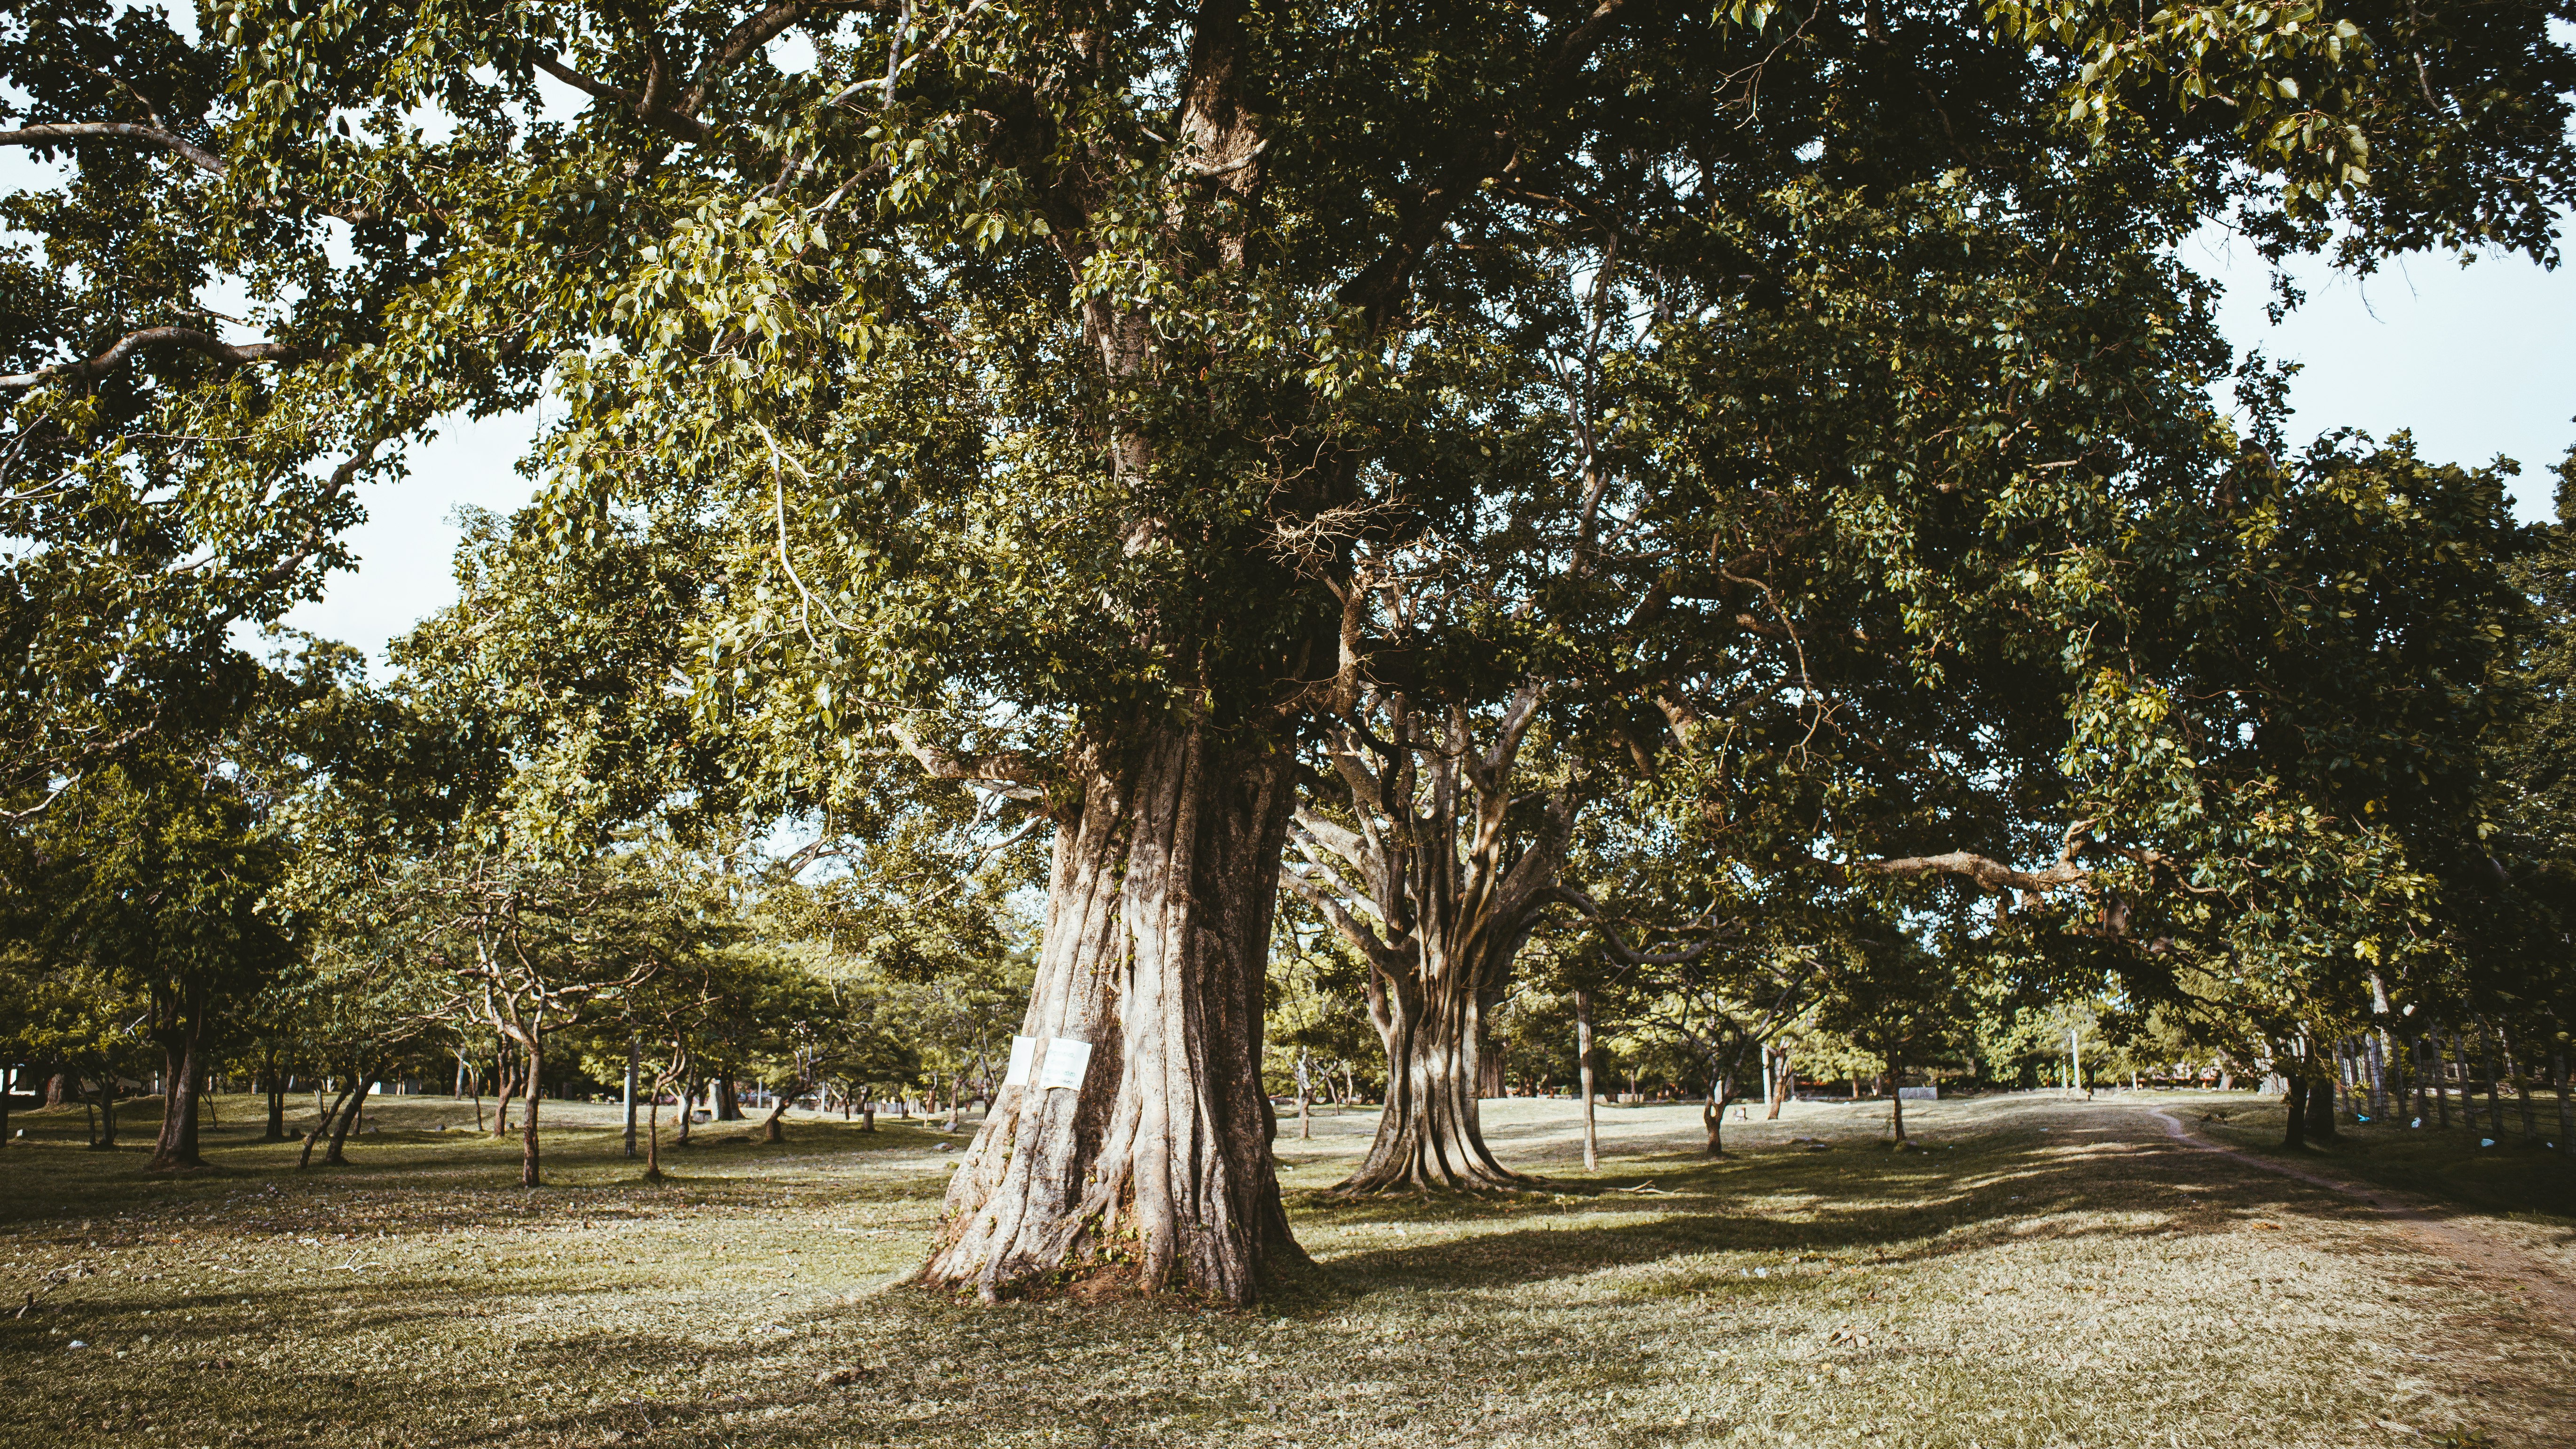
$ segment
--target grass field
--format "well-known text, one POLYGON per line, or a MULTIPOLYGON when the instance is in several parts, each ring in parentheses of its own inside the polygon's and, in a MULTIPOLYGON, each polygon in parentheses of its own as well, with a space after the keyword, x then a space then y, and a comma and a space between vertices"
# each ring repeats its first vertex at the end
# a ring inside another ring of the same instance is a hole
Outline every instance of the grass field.
MULTIPOLYGON (((2170 1142, 2144 1105, 2161 1105, 2218 1140, 2260 1147, 2276 1121, 2240 1095, 2148 1094, 2087 1104, 2034 1096, 1907 1106, 1920 1152, 1884 1147, 1885 1106, 1797 1105, 1780 1123, 1729 1123, 1730 1159, 1696 1159, 1696 1108, 1605 1109, 1605 1172, 1580 1172, 1570 1102, 1490 1103, 1489 1134, 1507 1161, 1548 1174, 1560 1189, 1502 1202, 1334 1201, 1320 1193, 1367 1140, 1367 1113, 1321 1115, 1314 1141, 1280 1141, 1298 1234, 1315 1259, 1253 1313, 1134 1303, 971 1305, 902 1286, 937 1211, 954 1140, 906 1122, 873 1133, 797 1117, 783 1146, 752 1145, 745 1124, 706 1130, 653 1187, 617 1151, 612 1109, 546 1104, 552 1186, 516 1189, 517 1145, 428 1127, 464 1124, 470 1109, 438 1098, 382 1099, 348 1167, 294 1172, 292 1146, 258 1145, 240 1124, 214 1132, 210 1174, 147 1178, 141 1150, 85 1152, 78 1108, 12 1117, 31 1134, 0 1153, 0 1316, 34 1293, 37 1309, 0 1323, 0 1444, 19 1445, 1395 1445, 2307 1446, 2576 1443, 2576 1330, 2513 1281, 2437 1256, 2349 1199, 2170 1142)), ((2576 1278, 2576 1181, 2558 1158, 2455 1141, 2356 1139, 2333 1154, 2338 1170, 2452 1194, 2451 1220, 2493 1232, 2576 1278)))

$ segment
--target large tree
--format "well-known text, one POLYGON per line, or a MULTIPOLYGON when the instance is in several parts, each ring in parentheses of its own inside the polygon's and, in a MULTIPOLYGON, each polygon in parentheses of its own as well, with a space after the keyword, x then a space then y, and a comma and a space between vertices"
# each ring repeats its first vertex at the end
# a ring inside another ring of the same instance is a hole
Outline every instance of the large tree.
MULTIPOLYGON (((196 38, 80 0, 56 0, 10 40, 9 79, 38 109, 0 139, 74 154, 80 191, 119 236, 242 237, 240 267, 270 279, 263 337, 227 343, 168 314, 198 306, 196 262, 131 304, 71 258, 35 278, 66 297, 14 380, 67 458, 155 438, 172 471, 261 505, 205 517, 336 522, 353 472, 302 468, 326 451, 366 467, 441 407, 511 400, 548 367, 570 411, 546 450, 567 538, 625 502, 717 524, 737 581, 702 626, 684 673, 711 712, 758 713, 865 748, 890 736, 935 773, 1034 792, 1057 826, 1047 936, 1024 1034, 1094 1048, 1079 1088, 1007 1094, 957 1183, 931 1279, 993 1293, 1070 1268, 1128 1262, 1138 1283, 1249 1298, 1267 1264, 1293 1255, 1268 1153, 1258 1061, 1261 973, 1299 728, 1416 643, 1367 610, 1355 544, 1404 538, 1424 512, 1553 488, 1577 529, 1585 495, 1552 460, 1483 461, 1476 335, 1592 280, 1631 290, 1640 319, 1685 319, 1722 373, 1729 306, 1795 292, 1797 237, 1810 220, 1960 179, 1958 207, 1998 207, 2103 153, 2184 180, 2194 214, 2238 203, 2275 246, 2322 245, 2339 219, 2356 251, 2465 234, 2544 249, 2567 185, 2564 59, 2539 4, 2131 9, 1998 5, 1990 21, 1931 4, 1708 11, 1627 0, 1564 7, 1463 3, 1389 12, 1214 1, 1186 10, 861 2, 633 8, 580 3, 332 8, 253 0, 204 13, 196 38), (103 429, 79 418, 139 357, 155 360, 187 406, 103 429), (539 75, 589 101, 569 122, 539 119, 539 75), (171 195, 175 219, 113 211, 121 186, 171 195), (794 33, 814 64, 780 65, 771 46, 794 33)), ((2001 493, 1961 499, 1956 480, 1856 453, 1840 471, 1800 475, 1892 541, 1946 508, 2081 511, 2085 470, 2008 427, 2012 389, 1987 390, 2001 493)), ((275 527, 240 531, 252 584, 318 556, 275 527)), ((68 200, 36 229, 66 239, 89 222, 68 200)))

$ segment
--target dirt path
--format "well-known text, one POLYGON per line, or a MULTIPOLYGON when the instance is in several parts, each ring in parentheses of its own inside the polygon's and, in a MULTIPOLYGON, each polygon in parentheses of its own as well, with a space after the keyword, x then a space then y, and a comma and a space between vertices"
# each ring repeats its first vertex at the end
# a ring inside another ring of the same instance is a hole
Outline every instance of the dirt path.
POLYGON ((2540 1260, 2463 1223, 2448 1221, 2399 1195, 2216 1144, 2196 1135, 2168 1110, 2150 1108, 2170 1139, 2190 1149, 2212 1153, 2262 1171, 2284 1176, 2359 1201, 2393 1222, 2423 1251, 2450 1260, 2483 1276, 2526 1292, 2560 1328, 2576 1327, 2576 1286, 2540 1260))

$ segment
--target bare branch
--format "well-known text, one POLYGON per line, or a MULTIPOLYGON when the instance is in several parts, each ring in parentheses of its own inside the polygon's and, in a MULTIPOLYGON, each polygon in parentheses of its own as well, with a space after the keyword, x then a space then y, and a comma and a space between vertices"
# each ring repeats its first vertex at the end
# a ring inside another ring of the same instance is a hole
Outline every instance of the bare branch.
POLYGON ((128 333, 95 357, 16 375, 0 375, 0 390, 26 391, 57 381, 84 381, 105 375, 145 348, 180 347, 195 350, 230 366, 256 362, 302 360, 311 354, 289 344, 263 342, 236 346, 198 329, 163 325, 128 333))
POLYGON ((92 140, 147 146, 168 151, 212 176, 225 177, 226 167, 219 157, 157 125, 126 122, 67 122, 38 124, 0 133, 0 145, 43 147, 92 140))

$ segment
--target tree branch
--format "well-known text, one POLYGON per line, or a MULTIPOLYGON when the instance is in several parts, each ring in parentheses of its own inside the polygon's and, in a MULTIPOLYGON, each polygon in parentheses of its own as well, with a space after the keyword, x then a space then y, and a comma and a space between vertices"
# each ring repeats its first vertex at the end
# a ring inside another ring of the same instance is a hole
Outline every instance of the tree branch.
POLYGON ((224 163, 212 153, 157 125, 126 122, 69 122, 37 124, 0 133, 0 145, 41 147, 95 140, 160 148, 178 156, 210 175, 223 178, 227 173, 224 163))
POLYGON ((264 342, 235 346, 201 330, 177 326, 160 326, 128 333, 95 357, 16 375, 0 375, 0 391, 26 391, 59 380, 86 381, 106 374, 143 349, 172 346, 190 348, 231 366, 255 362, 300 360, 310 355, 290 344, 264 342))

